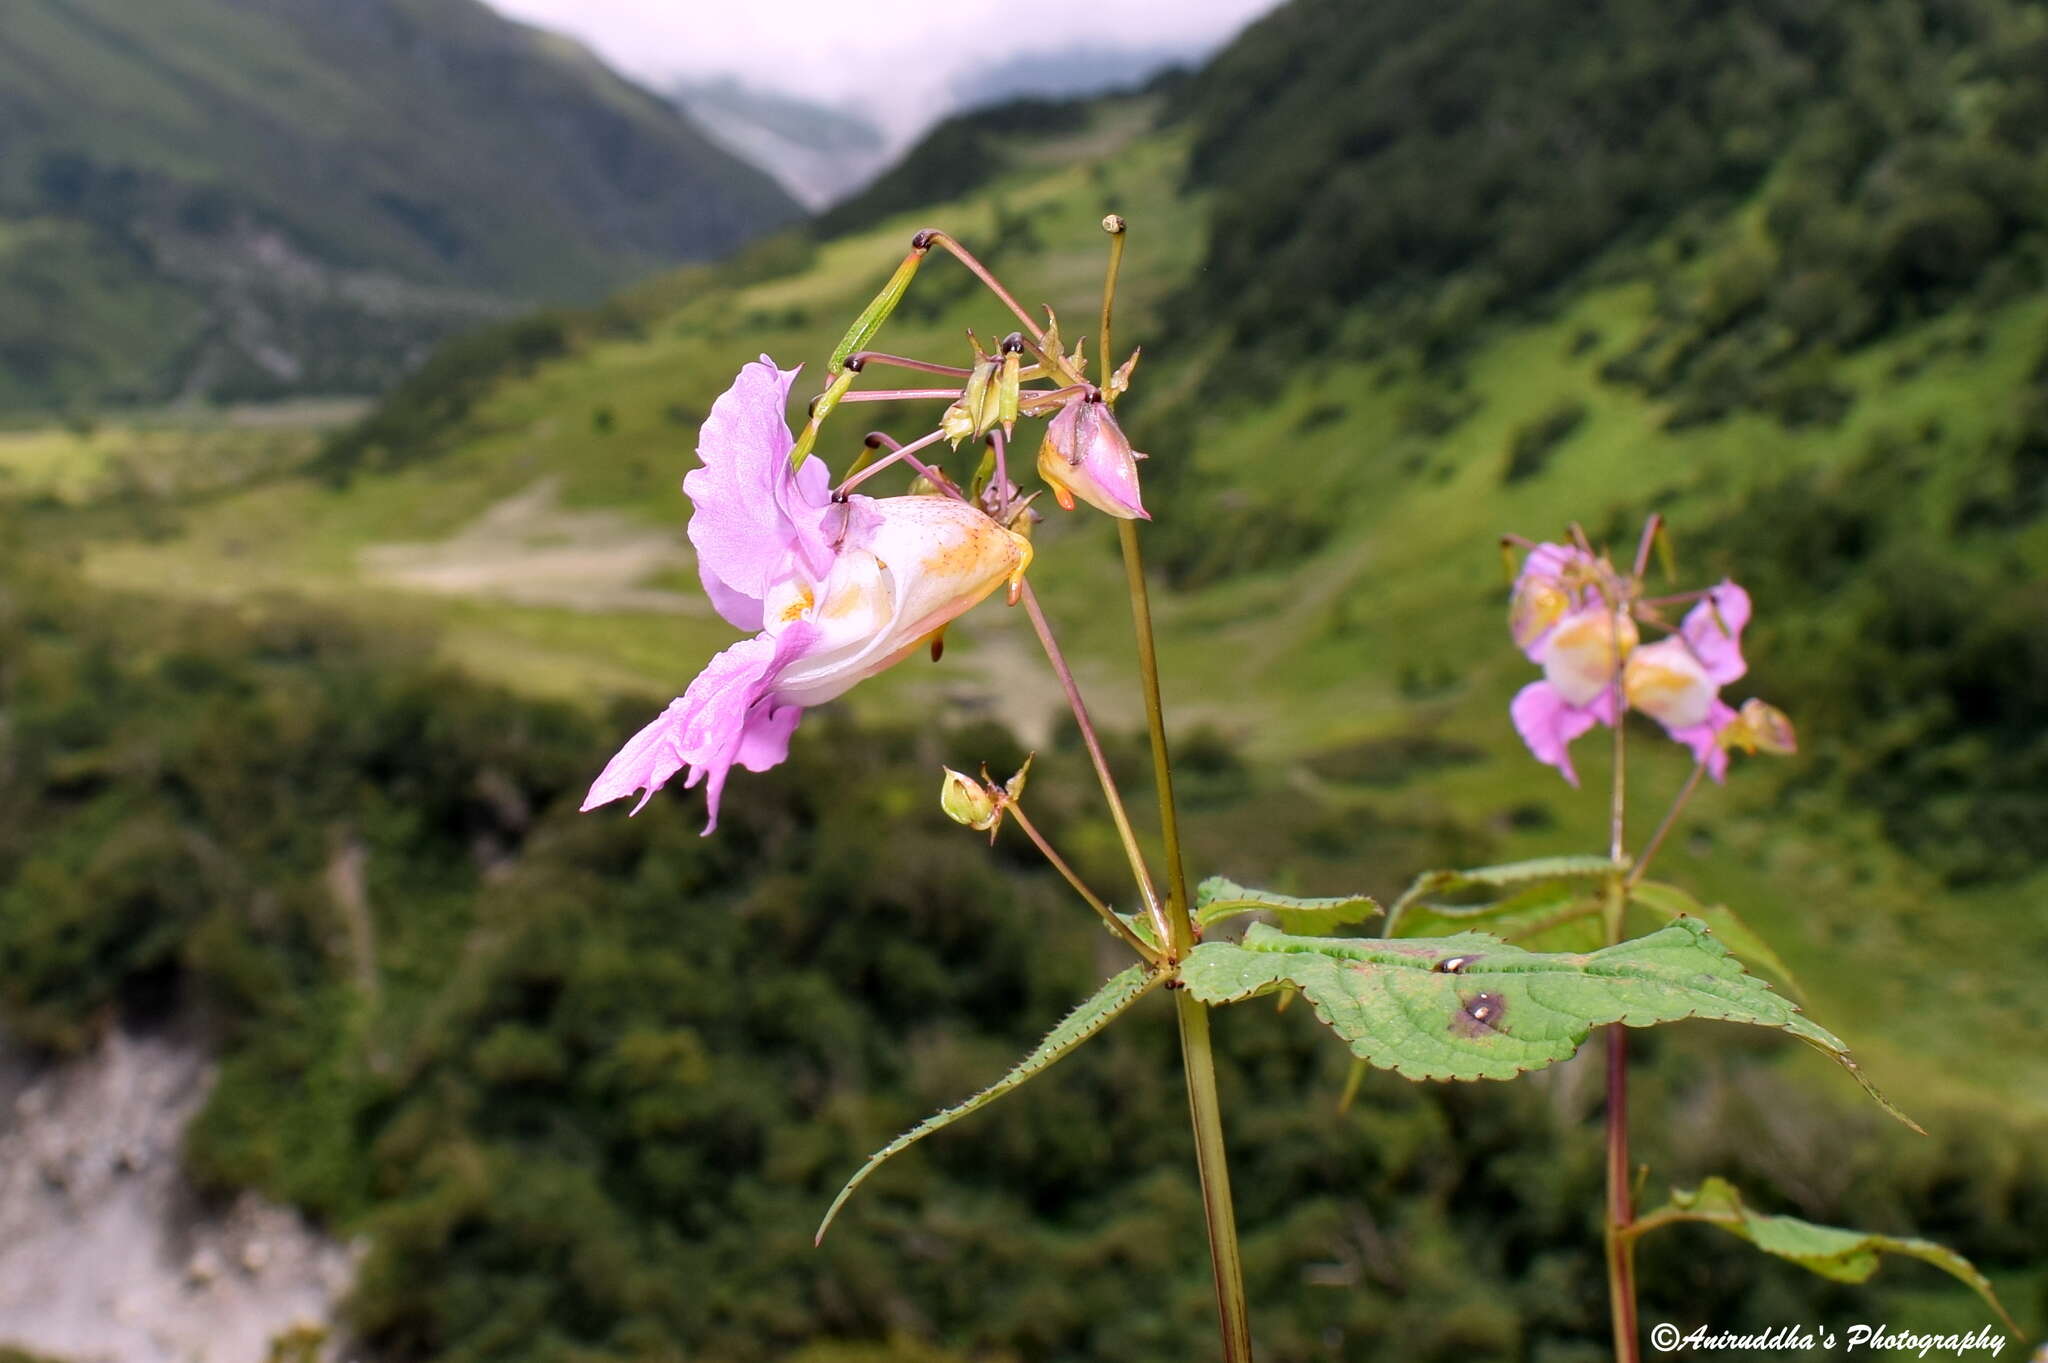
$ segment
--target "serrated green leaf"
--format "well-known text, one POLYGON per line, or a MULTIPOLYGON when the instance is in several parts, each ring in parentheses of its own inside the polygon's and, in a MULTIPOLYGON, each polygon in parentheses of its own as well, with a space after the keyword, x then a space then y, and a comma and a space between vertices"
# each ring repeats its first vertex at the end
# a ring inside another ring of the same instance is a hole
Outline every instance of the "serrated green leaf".
POLYGON ((1771 946, 1730 908, 1724 905, 1704 906, 1690 894, 1677 886, 1655 881, 1642 881, 1629 888, 1629 901, 1665 921, 1685 914, 1701 919, 1735 955, 1749 965, 1767 970, 1785 984, 1796 997, 1804 993, 1793 974, 1771 946))
POLYGON ((1205 942, 1184 962, 1180 976, 1194 998, 1208 1004, 1230 1003, 1285 987, 1300 988, 1322 1020, 1364 1060, 1414 1079, 1503 1079, 1568 1058, 1596 1026, 1617 1022, 1638 1027, 1696 1017, 1775 1027, 1797 1037, 1841 1062, 1885 1109, 1912 1125, 1864 1079, 1844 1044, 1752 975, 1697 920, 1681 918, 1654 933, 1589 953, 1534 954, 1481 932, 1434 939, 1341 939, 1296 937, 1256 924, 1240 943, 1205 942))
MULTIPOLYGON (((1601 856, 1558 856, 1477 868, 1432 870, 1422 873, 1395 903, 1389 913, 1387 933, 1395 936, 1404 913, 1411 907, 1424 902, 1426 897, 1488 889, 1500 890, 1547 881, 1598 881, 1616 872, 1616 863, 1601 856)), ((1432 905, 1440 911, 1452 906, 1432 905)))
POLYGON ((1965 1258, 1941 1244, 1913 1237, 1897 1237, 1819 1225, 1789 1216, 1761 1214, 1748 1208, 1735 1186, 1718 1177, 1709 1177, 1695 1190, 1674 1190, 1667 1205, 1640 1218, 1643 1230, 1683 1220, 1715 1225, 1744 1239, 1769 1254, 1792 1261, 1821 1276, 1842 1282, 1861 1283, 1877 1271, 1882 1253, 1901 1254, 1933 1265, 1974 1289, 2016 1335, 2021 1333, 1997 1297, 1990 1282, 1965 1258))
POLYGON ((1283 931, 1298 935, 1323 935, 1339 927, 1363 922, 1383 912, 1381 906, 1367 895, 1322 898, 1299 898, 1245 887, 1224 877, 1210 877, 1199 884, 1196 891, 1195 920, 1204 928, 1231 916, 1254 912, 1270 912, 1283 931))
POLYGON ((1599 916, 1600 898, 1579 881, 1557 880, 1528 887, 1499 900, 1473 905, 1411 905, 1394 926, 1403 938, 1442 936, 1462 931, 1481 930, 1531 951, 1591 951, 1603 945, 1604 935, 1599 916))
POLYGON ((1166 975, 1148 972, 1144 966, 1134 966, 1107 980, 1096 993, 1069 1013, 1034 1050, 995 1083, 961 1103, 934 1114, 875 1153, 847 1183, 832 1203, 815 1236, 820 1243, 830 1225, 856 1188, 889 1159, 934 1132, 991 1103, 1036 1076, 1102 1030, 1140 998, 1164 981, 1166 975))

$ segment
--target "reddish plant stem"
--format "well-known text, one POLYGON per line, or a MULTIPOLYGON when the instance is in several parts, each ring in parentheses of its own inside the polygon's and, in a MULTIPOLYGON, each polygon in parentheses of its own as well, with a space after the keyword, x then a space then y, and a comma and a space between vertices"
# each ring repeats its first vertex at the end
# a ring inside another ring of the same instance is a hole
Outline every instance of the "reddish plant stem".
MULTIPOLYGON (((1606 1027, 1606 1204, 1605 1248, 1612 1330, 1617 1363, 1638 1363, 1637 1314, 1632 1242, 1626 1234, 1633 1217, 1629 1178, 1628 1103, 1625 1026, 1616 1022, 1606 1027)), ((1625 925, 1627 885, 1621 863, 1625 854, 1625 727, 1627 711, 1620 632, 1629 606, 1625 597, 1613 606, 1615 724, 1613 729, 1609 851, 1613 869, 1608 873, 1603 917, 1607 943, 1621 941, 1625 925)))
POLYGON ((1606 1188, 1609 1213, 1605 1245, 1615 1352, 1618 1363, 1637 1363, 1639 1356, 1633 1237, 1629 1233, 1633 1219, 1629 1166, 1627 1106, 1626 1029, 1619 1023, 1605 1028, 1608 1099, 1606 1117, 1606 1188))
POLYGON ((1021 599, 1042 647, 1065 694, 1111 810, 1112 817, 1159 940, 1165 945, 1174 941, 1164 905, 1159 896, 1093 724, 1077 684, 1028 580, 1023 586, 1021 599))
POLYGON ((941 246, 956 257, 1022 321, 1026 334, 1035 341, 1042 339, 1043 333, 1038 325, 1011 294, 995 277, 982 262, 946 232, 933 230, 929 233, 928 240, 930 244, 941 246))
POLYGON ((1121 939, 1149 964, 1157 964, 1160 953, 1147 945, 1096 895, 1091 891, 1028 818, 1018 802, 1010 800, 1005 803, 1005 810, 1040 851, 1076 892, 1097 912, 1111 932, 1121 939))
POLYGON ((962 390, 958 388, 934 388, 914 389, 891 389, 850 390, 841 395, 838 400, 841 404, 850 403, 913 400, 959 399, 962 390))
POLYGON ((943 432, 936 430, 906 445, 878 432, 868 438, 878 444, 885 442, 892 447, 890 453, 847 477, 837 488, 838 495, 845 496, 873 476, 894 463, 905 462, 929 477, 929 469, 914 457, 914 452, 943 438, 943 432))
POLYGON ((1698 762, 1695 766, 1629 872, 1625 885, 1632 886, 1639 882, 1688 802, 1697 789, 1706 769, 1705 762, 1698 762))

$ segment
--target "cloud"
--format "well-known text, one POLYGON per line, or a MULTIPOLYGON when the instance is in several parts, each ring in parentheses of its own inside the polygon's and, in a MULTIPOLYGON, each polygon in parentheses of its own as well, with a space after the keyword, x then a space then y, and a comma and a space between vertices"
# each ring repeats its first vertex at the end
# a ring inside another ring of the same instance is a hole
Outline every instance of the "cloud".
POLYGON ((983 0, 948 5, 919 0, 487 0, 506 15, 576 36, 624 73, 657 87, 680 77, 734 76, 754 86, 837 103, 859 103, 873 121, 902 139, 951 106, 954 84, 962 75, 1021 55, 1067 50, 1091 40, 1110 47, 1159 51, 1172 59, 1193 59, 1211 50, 1272 4, 1272 0, 1034 0, 1000 5, 983 0))

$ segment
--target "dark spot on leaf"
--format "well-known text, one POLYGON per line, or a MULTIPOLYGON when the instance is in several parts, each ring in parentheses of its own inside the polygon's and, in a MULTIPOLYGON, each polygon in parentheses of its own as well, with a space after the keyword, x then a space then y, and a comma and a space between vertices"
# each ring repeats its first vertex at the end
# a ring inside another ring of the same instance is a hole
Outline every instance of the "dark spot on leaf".
POLYGON ((1440 973, 1455 974, 1462 973, 1481 957, 1474 955, 1459 955, 1446 958, 1435 963, 1433 969, 1440 973))
POLYGON ((1463 997, 1461 1010, 1453 1017, 1453 1032, 1466 1037, 1483 1037, 1500 1030, 1505 1014, 1506 1002, 1502 995, 1489 991, 1482 991, 1463 997))

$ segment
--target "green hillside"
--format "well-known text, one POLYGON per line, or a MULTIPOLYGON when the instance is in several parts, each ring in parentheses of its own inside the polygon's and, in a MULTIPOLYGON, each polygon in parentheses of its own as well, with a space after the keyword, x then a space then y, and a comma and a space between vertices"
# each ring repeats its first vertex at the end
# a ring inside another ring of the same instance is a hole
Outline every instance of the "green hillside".
POLYGON ((0 11, 0 411, 301 392, 377 392, 448 332, 543 301, 588 299, 666 263, 711 256, 798 215, 796 205, 769 180, 713 144, 666 104, 623 81, 569 41, 505 21, 475 0, 281 0, 254 6, 219 0, 23 0, 0 11))
MULTIPOLYGON (((1040 868, 952 837, 931 807, 935 768, 1041 749, 1031 788, 1084 876, 1114 884, 1118 857, 1056 693, 1017 614, 988 605, 950 630, 942 663, 908 662, 804 723, 790 768, 729 787, 733 824, 699 843, 693 797, 663 798, 633 822, 569 813, 606 746, 733 636, 700 600, 678 485, 708 403, 756 353, 808 365, 799 394, 919 227, 951 230, 1073 334, 1092 332, 1106 209, 1131 221, 1118 336, 1146 347, 1124 420, 1142 450, 1167 699, 1180 738, 1195 868, 1298 893, 1393 892, 1419 869, 1603 847, 1605 811, 1527 756, 1505 712, 1530 670, 1506 637, 1500 533, 1627 539, 1652 509, 1670 516, 1686 578, 1732 573, 1754 592, 1750 685, 1793 715, 1803 751, 1703 794, 1660 872, 1736 906, 1779 945, 1822 1018, 1934 1138, 1883 1127, 1813 1058, 1681 1026, 1648 1042, 1636 1148, 1656 1187, 1724 1168, 1783 1210, 1941 1237, 1984 1263, 2030 1329, 2048 1319, 2048 1050, 2048 734, 2048 303, 2037 101, 2048 22, 2033 3, 1501 6, 1295 0, 1183 86, 1081 106, 1020 105, 945 127, 837 224, 647 282, 596 313, 552 312, 465 337, 356 427, 208 481, 59 483, 51 442, 85 441, 115 468, 120 431, 0 445, 24 553, 54 559, 82 641, 63 644, 62 608, 18 619, 14 646, 42 658, 14 693, 59 735, 0 786, 28 816, 0 851, 0 882, 50 887, 91 866, 115 889, 146 883, 108 831, 143 818, 203 829, 280 909, 225 922, 196 905, 137 947, 88 894, 63 897, 65 931, 37 936, 27 890, 0 901, 7 1016, 66 1046, 106 1004, 171 976, 245 1027, 193 1156, 211 1179, 283 1195, 377 1243, 356 1321, 390 1357, 540 1356, 887 1359, 1161 1357, 1208 1348, 1191 1187, 1148 1123, 1175 1110, 1160 1036, 1137 1027, 883 1177, 817 1256, 802 1215, 868 1145, 988 1077, 1085 987, 1088 931, 1040 914, 1040 868), (374 996, 315 882, 350 836, 376 849, 374 996), (187 743, 164 745, 65 708, 87 681, 133 707, 165 689, 187 743), (232 810, 298 800, 241 830, 232 810)), ((1599 1358, 1593 1081, 1570 1070, 1508 1086, 1414 1086, 1373 1074, 1351 1114, 1327 1111, 1343 1063, 1308 1032, 1225 1016, 1226 1076, 1263 1358, 1599 1358)), ((1908 1266, 1851 1289, 1675 1236, 1646 1260, 1644 1319, 1980 1321, 1976 1303, 1908 1266)), ((1100 519, 1049 512, 1031 572, 1098 714, 1122 734, 1141 726, 1113 539, 1100 519)), ((1011 325, 962 272, 935 255, 885 334, 888 349, 940 358, 1011 325)), ((818 451, 843 469, 870 426, 914 434, 929 412, 842 407, 818 451)), ((1636 827, 1654 819, 1687 770, 1675 748, 1630 793, 1636 827)), ((187 855, 148 821, 133 863, 187 855)), ((1598 791, 1607 759, 1585 743, 1580 770, 1598 791)))
MULTIPOLYGON (((1831 422, 1742 409, 1715 420, 1682 419, 1683 400, 1615 374, 1664 319, 1659 300, 1695 286, 1716 244, 1752 230, 1753 203, 1615 246, 1531 314, 1483 313, 1454 356, 1416 345, 1290 361, 1284 383, 1233 378, 1269 354, 1189 329, 1208 191, 1187 185, 1185 124, 1152 131, 1158 100, 1098 107, 1082 128, 1014 139, 1013 168, 970 200, 906 211, 852 237, 763 247, 724 279, 686 275, 631 295, 601 320, 561 322, 555 359, 491 359, 517 340, 475 345, 486 377, 513 363, 526 377, 491 382, 436 376, 401 393, 365 435, 334 443, 323 476, 278 482, 182 514, 183 533, 153 544, 102 543, 90 570, 104 583, 184 582, 211 595, 274 587, 444 622, 443 648, 492 678, 554 696, 597 687, 669 693, 724 639, 676 546, 684 509, 675 491, 697 420, 743 356, 817 361, 919 224, 943 222, 1068 316, 1088 317, 1101 249, 1092 223, 1113 203, 1134 222, 1125 315, 1149 343, 1130 426, 1153 460, 1154 559, 1174 586, 1163 603, 1168 684, 1186 722, 1208 724, 1274 777, 1319 829, 1313 845, 1343 848, 1346 823, 1451 831, 1470 856, 1517 856, 1575 831, 1591 842, 1598 812, 1545 781, 1504 723, 1523 662, 1504 645, 1494 538, 1506 528, 1548 534, 1573 517, 1618 535, 1651 508, 1675 523, 1687 565, 1756 583, 1761 609, 1757 684, 1788 704, 1807 736, 1807 755, 1791 768, 1751 771, 1701 810, 1705 825, 1744 850, 1690 867, 1751 905, 1821 977, 1839 971, 1844 1008, 1923 1056, 1929 1075, 2009 1075, 2010 1056, 1980 1056, 1972 1032, 1908 1039, 1903 1003, 1938 983, 1969 976, 1966 959, 1893 961, 1895 925, 1930 899, 1945 906, 1921 932, 2012 931, 2036 954, 2048 947, 2032 905, 2040 890, 2038 742, 2025 730, 2039 655, 2027 632, 2048 536, 2025 508, 2048 308, 2030 297, 1963 300, 1839 356, 1829 380, 1847 397, 1831 422), (1191 383, 1222 392, 1219 407, 1173 406, 1191 383), (1462 757, 1410 763, 1436 739, 1462 757)), ((998 611, 962 628, 946 665, 890 678, 845 703, 886 714, 915 696, 1042 730, 1057 699, 1030 663, 1027 637, 998 611)), ((1116 613, 1090 609, 1111 566, 1100 527, 1057 517, 1043 529, 1036 575, 1122 723, 1136 723, 1135 698, 1119 679, 1127 628, 1116 613)), ((935 263, 893 326, 892 345, 944 354, 964 326, 1001 327, 1001 314, 935 263)), ((1943 1006, 1981 1026, 2036 1004, 1990 974, 1969 989, 1943 983, 1943 1006)), ((1332 875, 1370 874, 1382 888, 1416 869, 1321 857, 1332 875)), ((1297 850, 1246 839, 1246 875, 1264 873, 1297 850)), ((2006 1094, 2048 1104, 2048 1072, 2006 1094)))

